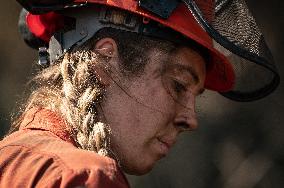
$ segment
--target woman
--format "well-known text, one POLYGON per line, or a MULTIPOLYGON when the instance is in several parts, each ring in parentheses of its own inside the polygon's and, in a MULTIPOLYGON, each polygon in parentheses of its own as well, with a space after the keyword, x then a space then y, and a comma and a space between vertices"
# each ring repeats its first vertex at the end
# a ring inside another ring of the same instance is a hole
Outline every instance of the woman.
MULTIPOLYGON (((85 7, 81 4, 74 4, 72 9, 66 9, 66 5, 43 2, 38 3, 58 11, 36 15, 28 13, 26 17, 29 30, 45 44, 49 42, 49 50, 40 47, 40 64, 47 67, 37 74, 32 81, 32 91, 19 116, 12 126, 11 134, 0 142, 1 187, 75 187, 79 186, 94 187, 130 187, 122 172, 130 174, 141 175, 150 171, 158 160, 165 157, 181 132, 198 128, 195 110, 195 98, 203 92, 205 88, 221 92, 231 91, 235 82, 235 74, 232 66, 224 56, 213 48, 211 39, 195 20, 184 4, 176 4, 167 21, 147 13, 151 8, 141 12, 140 6, 136 10, 138 14, 144 13, 144 18, 128 12, 129 5, 137 5, 137 1, 129 1, 127 5, 119 1, 107 2, 103 6, 94 1, 92 6, 85 7), (178 20, 187 17, 186 25, 178 20), (125 10, 113 8, 115 6, 125 10)), ((45 10, 33 2, 19 1, 27 8, 38 13, 45 10)))

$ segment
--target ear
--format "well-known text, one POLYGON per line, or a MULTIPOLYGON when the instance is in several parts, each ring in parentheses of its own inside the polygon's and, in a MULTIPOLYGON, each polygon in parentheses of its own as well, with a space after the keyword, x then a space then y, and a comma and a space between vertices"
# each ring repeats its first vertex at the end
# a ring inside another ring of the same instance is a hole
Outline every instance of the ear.
MULTIPOLYGON (((108 64, 111 64, 111 67, 115 67, 117 66, 115 62, 117 62, 118 56, 118 50, 116 42, 111 38, 101 38, 95 45, 95 51, 103 57, 108 58, 108 64)), ((112 81, 108 72, 109 71, 105 69, 105 66, 94 66, 94 70, 96 74, 99 78, 101 83, 105 86, 109 86, 112 81)))
POLYGON ((118 57, 118 51, 116 41, 115 43, 114 39, 110 38, 105 38, 98 40, 95 46, 95 51, 99 53, 101 55, 105 57, 110 57, 110 58, 114 57, 118 57))

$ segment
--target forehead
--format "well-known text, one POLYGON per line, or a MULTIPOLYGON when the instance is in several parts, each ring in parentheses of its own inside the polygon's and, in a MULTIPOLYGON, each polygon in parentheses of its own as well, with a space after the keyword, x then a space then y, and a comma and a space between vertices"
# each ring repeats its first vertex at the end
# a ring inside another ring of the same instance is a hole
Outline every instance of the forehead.
POLYGON ((204 53, 197 49, 189 47, 181 46, 183 47, 178 47, 174 50, 172 52, 170 55, 170 58, 176 62, 185 66, 205 66, 205 61, 206 57, 205 57, 204 53))
POLYGON ((186 72, 192 74, 194 73, 194 76, 198 76, 196 77, 202 76, 206 74, 206 67, 205 58, 201 55, 204 54, 192 48, 188 47, 179 47, 172 51, 168 58, 168 61, 166 65, 168 68, 176 73, 186 72))
POLYGON ((198 81, 200 77, 205 79, 206 71, 206 65, 205 61, 206 57, 203 57, 203 53, 193 48, 183 46, 179 47, 172 47, 169 51, 169 49, 165 50, 158 47, 156 48, 148 49, 148 59, 150 66, 149 65, 145 67, 144 71, 147 75, 151 77, 154 75, 157 75, 153 77, 155 77, 162 73, 162 74, 167 73, 179 75, 184 74, 182 75, 190 74, 198 81))

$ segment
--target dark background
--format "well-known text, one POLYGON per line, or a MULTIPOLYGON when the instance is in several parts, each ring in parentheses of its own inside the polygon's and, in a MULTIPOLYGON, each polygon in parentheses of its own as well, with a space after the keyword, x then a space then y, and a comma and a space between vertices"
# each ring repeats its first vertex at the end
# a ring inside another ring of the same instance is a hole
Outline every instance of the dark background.
MULTIPOLYGON (((259 101, 248 103, 239 103, 228 100, 215 93, 207 91, 200 101, 199 113, 199 121, 200 127, 198 131, 184 134, 168 157, 159 163, 150 174, 140 177, 129 176, 132 187, 139 188, 145 187, 150 188, 182 188, 186 187, 201 188, 209 187, 240 188, 276 188, 284 186, 284 102, 284 85, 282 81, 277 91, 268 97, 259 101)), ((17 28, 17 22, 20 6, 14 1, 3 1, 0 7, 0 111, 0 138, 7 132, 10 122, 11 113, 16 106, 24 89, 24 85, 32 75, 32 69, 37 60, 37 53, 26 46, 19 35, 17 28)), ((284 35, 284 3, 280 0, 247 0, 248 4, 262 31, 273 54, 283 81, 284 75, 284 35)))

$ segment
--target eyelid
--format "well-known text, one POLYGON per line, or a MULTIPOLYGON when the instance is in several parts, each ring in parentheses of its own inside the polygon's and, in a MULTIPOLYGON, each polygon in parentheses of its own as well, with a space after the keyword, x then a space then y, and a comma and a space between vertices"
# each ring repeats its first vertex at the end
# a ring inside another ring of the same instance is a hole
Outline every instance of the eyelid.
POLYGON ((188 76, 185 78, 184 78, 181 76, 173 76, 172 79, 180 83, 186 87, 187 87, 193 83, 194 81, 192 77, 189 78, 188 76))
POLYGON ((189 86, 188 82, 186 82, 182 80, 175 78, 174 80, 182 85, 186 87, 188 84, 189 86))
MULTIPOLYGON (((182 87, 180 89, 186 92, 188 88, 187 89, 187 84, 182 81, 181 81, 177 79, 173 78, 173 83, 174 81, 175 87, 177 87, 179 85, 182 87), (178 85, 176 85, 177 83, 178 85)), ((178 88, 174 88, 176 89, 178 88)))

